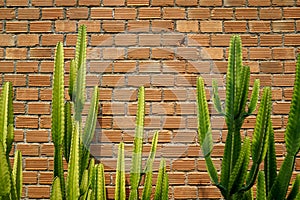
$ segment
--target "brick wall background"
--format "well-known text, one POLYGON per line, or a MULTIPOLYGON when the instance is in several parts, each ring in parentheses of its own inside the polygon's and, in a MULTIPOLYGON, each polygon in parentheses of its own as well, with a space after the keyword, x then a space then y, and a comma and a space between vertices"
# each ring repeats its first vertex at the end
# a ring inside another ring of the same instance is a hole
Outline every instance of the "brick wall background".
MULTIPOLYGON (((213 78, 218 80, 222 95, 224 99, 224 74, 226 70, 226 61, 230 36, 234 34, 242 35, 244 63, 251 67, 251 85, 255 78, 261 79, 261 86, 272 86, 273 98, 273 124, 275 129, 276 149, 279 162, 283 157, 285 150, 283 135, 292 94, 296 56, 299 51, 300 39, 300 0, 74 0, 0 0, 0 73, 0 81, 12 81, 14 86, 15 136, 15 148, 22 151, 24 158, 24 187, 23 198, 28 199, 49 199, 53 165, 53 148, 50 131, 51 89, 54 49, 57 41, 63 41, 65 47, 66 65, 67 72, 69 59, 74 56, 77 29, 82 23, 88 27, 88 44, 87 85, 92 86, 96 84, 100 85, 100 111, 98 128, 92 149, 92 154, 105 164, 109 197, 113 198, 117 148, 117 144, 123 139, 126 143, 126 153, 129 167, 134 129, 134 119, 136 110, 137 88, 141 85, 146 86, 145 152, 149 151, 152 135, 155 130, 160 130, 156 168, 162 155, 167 159, 170 182, 170 199, 183 199, 220 198, 220 193, 211 183, 205 169, 205 163, 197 143, 196 120, 195 85, 197 76, 202 75, 206 80, 209 98, 209 87, 213 78)), ((219 170, 226 134, 225 122, 220 116, 212 115, 215 145, 213 152, 214 162, 219 170)), ((243 134, 251 135, 256 117, 252 116, 245 120, 243 134)), ((300 170, 300 158, 296 163, 296 170, 300 170)))

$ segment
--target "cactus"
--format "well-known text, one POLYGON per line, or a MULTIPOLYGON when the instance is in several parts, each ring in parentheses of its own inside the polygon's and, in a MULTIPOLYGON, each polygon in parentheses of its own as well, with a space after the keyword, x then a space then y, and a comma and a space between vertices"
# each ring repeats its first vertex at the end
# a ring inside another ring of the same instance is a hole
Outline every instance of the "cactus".
POLYGON ((225 109, 221 106, 221 102, 218 95, 216 82, 213 85, 213 100, 215 108, 219 114, 224 115, 228 130, 228 135, 226 139, 224 154, 221 171, 221 178, 220 182, 217 173, 210 156, 213 147, 207 102, 206 101, 203 78, 199 77, 197 85, 198 123, 199 140, 206 162, 208 172, 213 182, 220 190, 225 199, 253 199, 251 189, 258 175, 257 188, 257 199, 279 200, 286 199, 300 199, 299 187, 300 183, 300 179, 298 174, 291 191, 287 196, 287 191, 295 163, 295 159, 300 147, 300 56, 298 56, 296 67, 296 77, 290 112, 285 133, 285 139, 287 154, 281 167, 277 175, 274 135, 271 119, 271 91, 269 87, 264 88, 252 139, 251 149, 252 165, 249 172, 247 174, 248 165, 250 157, 249 146, 250 140, 246 136, 242 146, 240 131, 244 119, 254 111, 258 100, 259 81, 255 81, 253 87, 252 96, 248 105, 248 109, 246 112, 246 107, 250 74, 249 67, 242 66, 241 58, 241 40, 239 36, 233 36, 230 41, 230 45, 228 67, 226 81, 226 92, 225 109), (259 167, 262 161, 264 161, 264 171, 259 173, 259 167))
POLYGON ((0 98, 0 133, 1 131, 0 138, 0 200, 12 200, 21 199, 22 191, 22 184, 23 180, 22 171, 22 155, 20 151, 16 151, 14 157, 14 161, 13 168, 11 167, 9 159, 9 154, 11 150, 14 136, 13 105, 12 101, 13 95, 12 84, 9 82, 5 82, 2 88, 2 92, 0 98))

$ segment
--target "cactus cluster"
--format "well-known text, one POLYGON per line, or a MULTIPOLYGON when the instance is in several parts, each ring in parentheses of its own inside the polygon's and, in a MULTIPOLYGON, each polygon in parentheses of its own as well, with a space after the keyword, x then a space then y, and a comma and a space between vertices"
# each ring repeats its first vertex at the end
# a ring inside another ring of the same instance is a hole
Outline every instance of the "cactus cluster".
POLYGON ((14 130, 13 107, 13 95, 12 84, 9 82, 5 82, 2 88, 2 92, 0 96, 0 200, 14 200, 21 199, 22 191, 22 181, 23 183, 22 174, 22 156, 20 151, 16 151, 14 157, 14 161, 13 168, 11 167, 9 158, 9 154, 11 150, 14 137, 14 130))
MULTIPOLYGON (((104 168, 103 164, 95 164, 95 160, 90 158, 90 145, 94 136, 98 112, 98 86, 94 87, 90 108, 84 126, 82 120, 82 113, 85 101, 86 57, 86 26, 80 26, 76 47, 75 59, 71 60, 70 65, 69 92, 70 101, 67 101, 64 95, 64 62, 63 45, 59 42, 56 48, 53 79, 52 112, 52 124, 51 129, 54 146, 54 177, 52 186, 51 199, 55 200, 64 199, 73 200, 106 199, 106 193, 104 172, 104 168), (68 164, 67 179, 64 178, 63 157, 68 164)), ((132 162, 130 173, 130 192, 129 199, 139 199, 139 188, 143 175, 145 175, 145 182, 143 192, 143 199, 150 199, 152 190, 152 167, 155 156, 158 134, 157 132, 153 139, 151 151, 144 170, 142 170, 142 155, 144 124, 144 113, 145 107, 144 88, 140 87, 139 91, 137 115, 136 120, 136 128, 134 140, 132 162)), ((125 166, 124 149, 124 144, 122 141, 119 146, 115 187, 115 199, 126 200, 125 166)), ((168 199, 168 179, 165 162, 162 160, 157 182, 155 195, 155 199, 168 199)))
MULTIPOLYGON (((274 133, 271 120, 271 90, 268 86, 264 88, 257 115, 256 122, 251 142, 247 135, 242 143, 241 136, 241 128, 245 118, 253 113, 257 105, 260 87, 259 80, 255 80, 250 101, 251 102, 247 102, 249 89, 250 73, 250 67, 242 65, 242 47, 240 35, 233 35, 230 42, 228 65, 226 79, 226 93, 225 106, 223 106, 218 93, 218 85, 214 80, 213 85, 213 99, 214 107, 220 115, 224 116, 228 131, 222 163, 220 181, 211 157, 211 153, 213 149, 212 131, 204 84, 204 80, 199 76, 197 83, 198 126, 199 141, 206 163, 207 169, 212 181, 219 189, 225 199, 253 199, 251 188, 255 183, 258 175, 257 188, 257 199, 262 200, 266 199, 273 200, 273 199, 280 200, 285 199, 293 169, 294 169, 295 159, 300 147, 300 79, 300 57, 298 57, 295 85, 288 122, 285 134, 285 138, 287 153, 278 175, 276 169, 276 160, 274 138, 274 133), (259 172, 260 165, 264 160, 264 171, 259 172), (253 164, 249 166, 250 156, 253 164)), ((288 199, 295 199, 299 191, 300 177, 295 180, 295 183, 288 199)))

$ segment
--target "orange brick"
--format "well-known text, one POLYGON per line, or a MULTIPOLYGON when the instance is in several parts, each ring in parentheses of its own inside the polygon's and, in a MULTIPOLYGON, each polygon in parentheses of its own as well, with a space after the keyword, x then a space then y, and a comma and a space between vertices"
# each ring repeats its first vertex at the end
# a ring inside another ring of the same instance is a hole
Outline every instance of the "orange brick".
POLYGON ((258 12, 257 8, 236 8, 235 11, 235 15, 238 20, 241 19, 257 19, 258 17, 258 12))
POLYGON ((201 32, 222 32, 222 22, 220 21, 201 21, 200 24, 200 28, 201 32))
POLYGON ((280 87, 288 86, 292 87, 294 84, 295 76, 293 75, 288 75, 290 74, 284 75, 275 74, 273 77, 273 84, 271 85, 278 86, 282 86, 280 87))
POLYGON ((82 8, 71 8, 67 9, 67 18, 70 19, 87 19, 88 17, 88 8, 80 7, 82 8))
POLYGON ((164 46, 178 46, 185 42, 185 38, 183 34, 164 34, 162 40, 163 47, 164 46))
POLYGON ((7 0, 6 3, 7 6, 27 6, 28 4, 28 0, 7 0))
POLYGON ((152 31, 154 32, 169 31, 173 31, 174 29, 174 21, 168 20, 156 20, 152 22, 152 31))
POLYGON ((127 0, 127 6, 148 6, 149 4, 149 0, 127 0))
POLYGON ((77 3, 81 6, 100 6, 100 0, 79 0, 79 3, 77 3))
POLYGON ((272 24, 272 28, 274 32, 293 32, 295 29, 294 25, 294 21, 273 21, 272 24))
POLYGON ((182 32, 198 32, 199 28, 198 21, 187 21, 180 20, 176 22, 178 23, 177 24, 176 27, 177 31, 182 32))
POLYGON ((75 6, 76 4, 76 0, 67 0, 69 1, 61 0, 56 0, 55 3, 56 6, 75 6))
POLYGON ((174 0, 152 0, 152 5, 155 6, 170 6, 174 5, 174 0))
POLYGON ((39 177, 39 184, 43 185, 48 184, 46 185, 51 185, 53 180, 53 173, 51 172, 40 172, 39 177))
POLYGON ((16 128, 38 128, 38 117, 36 116, 17 116, 16 119, 16 128))
POLYGON ((29 88, 17 88, 16 93, 16 100, 38 100, 38 91, 37 89, 29 88))
POLYGON ((18 35, 17 36, 17 46, 35 46, 39 44, 39 35, 35 34, 20 34, 18 35))
POLYGON ((102 75, 102 80, 101 85, 105 87, 109 87, 122 86, 125 84, 125 78, 124 76, 114 75, 104 75, 103 77, 102 75))
POLYGON ((203 48, 201 51, 201 58, 204 59, 223 59, 223 49, 221 48, 203 48))
POLYGON ((11 8, 0 8, 0 19, 14 19, 15 17, 15 9, 11 8))
POLYGON ((137 9, 135 8, 115 8, 114 13, 115 20, 116 19, 135 19, 137 14, 137 9))
POLYGON ((125 54, 125 52, 123 48, 106 48, 104 49, 103 50, 103 59, 123 59, 125 54))
POLYGON ((210 9, 208 8, 188 8, 188 18, 191 19, 209 19, 210 17, 210 9))
POLYGON ((273 59, 295 59, 295 53, 294 48, 274 48, 273 51, 273 59))
POLYGON ((50 186, 28 186, 27 190, 28 194, 28 197, 31 198, 49 198, 50 196, 50 186))
POLYGON ((260 45, 263 46, 281 46, 282 44, 282 36, 280 35, 270 35, 264 34, 266 35, 261 35, 260 38, 260 45))
POLYGON ((181 6, 197 6, 198 4, 197 0, 191 0, 187 1, 183 0, 176 0, 175 3, 176 1, 176 5, 181 6))
POLYGON ((88 33, 91 32, 98 32, 96 33, 100 32, 100 21, 94 20, 80 20, 78 24, 79 26, 84 25, 86 26, 86 29, 88 33))
POLYGON ((150 82, 150 76, 146 75, 135 75, 133 76, 128 76, 128 81, 127 85, 130 86, 138 87, 143 85, 144 86, 146 87, 149 86, 150 82))
POLYGON ((211 18, 214 19, 232 19, 233 17, 233 9, 231 8, 214 8, 213 10, 212 8, 211 14, 211 18))
MULTIPOLYGON (((162 93, 161 89, 147 89, 145 92, 145 97, 147 100, 148 101, 161 101, 162 99, 162 93)), ((159 114, 158 113, 158 111, 157 111, 158 109, 156 109, 155 108, 154 104, 152 104, 152 111, 153 115, 155 113, 159 114), (156 110, 156 112, 154 111, 156 110)), ((159 109, 159 111, 161 111, 161 109, 159 109)))
POLYGON ((15 33, 22 32, 27 32, 28 30, 28 22, 24 21, 10 21, 6 22, 6 32, 11 32, 15 33))
POLYGON ((107 0, 103 0, 103 2, 102 2, 104 6, 120 6, 125 5, 125 0, 113 0, 115 1, 107 0))
POLYGON ((106 32, 112 32, 114 33, 119 32, 123 32, 125 29, 125 23, 122 21, 103 21, 102 25, 102 29, 106 32))
POLYGON ((271 31, 270 28, 271 30, 270 25, 270 21, 249 21, 249 26, 250 32, 255 32, 253 33, 257 32, 261 33, 262 32, 269 32, 271 31))
POLYGON ((17 148, 16 149, 21 151, 23 157, 24 156, 39 156, 39 145, 33 144, 17 144, 17 148))
POLYGON ((14 62, 12 61, 0 61, 0 72, 9 73, 15 72, 14 71, 14 62))
POLYGON ((150 53, 150 49, 148 48, 131 48, 129 49, 128 50, 128 59, 149 59, 150 53))
POLYGON ((281 62, 272 61, 270 62, 261 62, 260 65, 260 71, 263 73, 282 73, 283 71, 283 66, 281 62))
POLYGON ((29 86, 50 86, 50 76, 48 75, 32 75, 34 74, 30 75, 29 74, 28 81, 29 86))
POLYGON ((199 53, 197 48, 189 47, 178 47, 176 54, 176 56, 178 59, 191 60, 199 59, 199 53))
POLYGON ((184 19, 186 15, 185 13, 185 9, 183 8, 177 8, 167 7, 163 9, 163 18, 166 19, 184 19))
POLYGON ((111 8, 91 8, 91 18, 94 19, 112 19, 113 17, 113 9, 111 8))
POLYGON ((149 32, 150 27, 150 23, 149 20, 142 20, 138 21, 128 21, 128 31, 131 32, 149 32))
POLYGON ((43 8, 42 11, 42 19, 60 19, 64 18, 64 12, 63 8, 43 8))
POLYGON ((57 42, 63 42, 63 35, 59 34, 53 34, 49 35, 44 34, 43 36, 42 34, 41 40, 42 46, 56 46, 57 42))
POLYGON ((157 7, 153 7, 149 8, 140 8, 139 11, 139 19, 157 19, 161 18, 161 8, 157 7))
POLYGON ((31 48, 30 51, 30 58, 38 58, 43 59, 48 58, 52 58, 52 49, 48 48, 31 48))
POLYGON ((25 86, 26 84, 26 76, 21 74, 5 74, 4 77, 4 81, 8 81, 12 82, 12 85, 15 86, 25 86))
POLYGON ((120 46, 135 46, 137 43, 137 35, 131 34, 119 34, 115 36, 115 45, 120 46))
POLYGON ((37 103, 29 102, 28 105, 28 114, 50 114, 50 104, 48 103, 37 103))
POLYGON ((271 50, 268 48, 250 48, 250 59, 271 59, 272 55, 271 57, 271 50))
POLYGON ((76 30, 76 23, 75 21, 59 20, 57 21, 55 21, 55 28, 56 32, 75 32, 76 30))
POLYGON ((173 86, 174 84, 175 79, 174 75, 153 75, 152 78, 152 83, 150 83, 154 86, 173 86))
POLYGON ((213 0, 215 1, 207 0, 202 0, 199 2, 200 6, 222 6, 222 0, 213 0))
POLYGON ((300 36, 297 34, 287 34, 286 36, 285 34, 284 40, 284 44, 290 46, 296 46, 300 45, 300 36))
POLYGON ((94 33, 91 37, 91 45, 94 46, 112 46, 113 44, 113 36, 111 35, 106 34, 100 35, 94 35, 94 33))
POLYGON ((35 22, 30 22, 30 32, 51 32, 52 30, 52 22, 50 21, 33 21, 35 22))
POLYGON ((224 2, 224 6, 245 6, 246 5, 246 1, 244 0, 225 0, 224 2))
POLYGON ((295 1, 293 0, 284 0, 286 1, 278 0, 273 0, 272 3, 273 6, 294 6, 295 1))
POLYGON ((53 1, 51 0, 32 0, 32 6, 52 6, 53 5, 53 1))
POLYGON ((161 67, 159 62, 157 61, 139 61, 138 65, 139 69, 139 72, 142 73, 160 73, 161 71, 161 67))
POLYGON ((14 46, 14 36, 10 34, 1 34, 0 37, 0 46, 14 46))
POLYGON ((174 160, 172 164, 172 169, 180 171, 188 171, 195 170, 195 160, 193 159, 176 159, 178 160, 174 160))
POLYGON ((270 6, 271 4, 271 0, 248 0, 248 6, 270 6))
POLYGON ((225 32, 231 33, 232 32, 236 33, 237 32, 243 32, 243 33, 247 31, 247 25, 245 21, 225 21, 224 24, 224 28, 225 32))
POLYGON ((174 49, 168 48, 152 48, 152 59, 173 59, 174 57, 174 49))
POLYGON ((26 59, 27 57, 27 49, 25 48, 7 48, 6 51, 6 59, 26 59))
POLYGON ((299 11, 300 11, 299 8, 284 8, 283 10, 283 14, 284 18, 288 18, 288 19, 292 18, 294 19, 298 19, 300 18, 299 11))
POLYGON ((158 46, 160 45, 161 35, 155 34, 140 34, 139 37, 139 45, 142 46, 158 46))
POLYGON ((38 8, 18 8, 18 18, 19 20, 23 19, 21 20, 28 19, 33 19, 37 20, 39 19, 40 11, 38 8))
POLYGON ((196 186, 176 186, 178 187, 174 187, 174 198, 177 199, 193 199, 197 198, 197 190, 198 190, 196 186))
POLYGON ((280 8, 261 8, 260 13, 260 19, 281 19, 282 15, 282 12, 280 8))
POLYGON ((202 186, 201 188, 200 186, 198 190, 199 198, 217 198, 215 199, 221 198, 221 194, 219 190, 215 187, 211 186, 202 186))
POLYGON ((29 173, 29 171, 27 172, 23 171, 23 183, 26 184, 37 184, 37 172, 30 171, 29 173))

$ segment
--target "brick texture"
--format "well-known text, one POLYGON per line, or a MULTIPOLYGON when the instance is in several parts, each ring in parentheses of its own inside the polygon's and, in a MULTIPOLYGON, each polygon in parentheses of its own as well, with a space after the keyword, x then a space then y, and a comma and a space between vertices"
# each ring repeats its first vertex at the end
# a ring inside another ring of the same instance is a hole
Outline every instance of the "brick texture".
MULTIPOLYGON (((107 172, 114 172, 116 165, 117 144, 123 140, 129 155, 134 132, 134 123, 136 111, 137 89, 141 84, 146 88, 145 146, 146 156, 155 130, 160 130, 157 157, 154 167, 157 171, 160 156, 166 157, 170 181, 170 199, 217 199, 221 197, 220 192, 212 185, 207 173, 202 153, 197 143, 196 80, 199 75, 203 76, 207 85, 207 97, 211 98, 209 91, 213 79, 217 79, 220 87, 224 85, 224 76, 227 66, 229 40, 232 34, 240 34, 242 38, 244 64, 251 66, 251 87, 255 78, 260 80, 262 86, 272 86, 273 123, 278 157, 284 155, 284 131, 292 94, 295 69, 295 58, 299 52, 300 38, 300 2, 292 0, 142 0, 7 0, 0 2, 0 82, 12 81, 14 89, 15 141, 14 149, 22 150, 24 158, 24 199, 49 199, 53 165, 53 145, 51 141, 51 86, 55 45, 59 40, 65 44, 66 70, 66 83, 68 79, 69 61, 74 55, 74 49, 78 27, 82 24, 87 25, 88 49, 87 58, 88 86, 99 85, 101 112, 98 118, 97 131, 92 146, 92 154, 104 164, 107 172)), ((224 120, 211 108, 212 116, 213 139, 216 144, 213 152, 215 167, 219 170, 227 131, 224 120)), ((114 185, 114 173, 107 173, 108 197, 113 200, 114 185)), ((253 132, 255 116, 250 116, 243 126, 247 134, 253 132)), ((221 99, 225 99, 225 90, 220 90, 221 99)), ((90 89, 86 96, 90 97, 90 89)), ((296 171, 300 169, 296 164, 296 171)))

